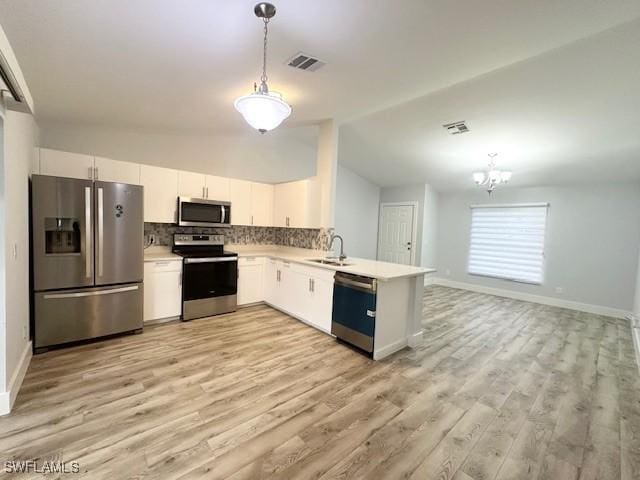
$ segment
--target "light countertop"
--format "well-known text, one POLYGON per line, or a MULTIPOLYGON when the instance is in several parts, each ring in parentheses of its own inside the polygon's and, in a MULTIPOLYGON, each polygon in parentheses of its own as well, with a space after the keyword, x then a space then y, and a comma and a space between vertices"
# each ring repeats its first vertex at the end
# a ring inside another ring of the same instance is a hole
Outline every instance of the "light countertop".
MULTIPOLYGON (((228 244, 224 249, 238 253, 239 257, 264 257, 297 263, 319 268, 375 278, 381 281, 388 281, 396 279, 423 275, 436 271, 432 268, 425 268, 358 258, 348 257, 346 261, 349 265, 345 266, 337 266, 320 264, 309 260, 328 256, 326 251, 270 245, 244 245, 228 244)), ((179 255, 173 254, 168 247, 154 246, 145 249, 144 261, 149 262, 179 260, 183 259, 179 255)))
POLYGON ((346 261, 349 265, 345 266, 337 266, 322 264, 310 261, 311 259, 327 257, 327 252, 314 250, 288 247, 261 245, 226 245, 228 250, 237 252, 240 257, 254 257, 259 256, 266 257, 303 264, 310 266, 375 278, 382 281, 388 281, 396 279, 423 275, 436 271, 432 268, 425 268, 359 258, 348 257, 346 261))
POLYGON ((158 246, 151 246, 144 250, 144 262, 174 261, 182 261, 182 257, 171 252, 170 248, 166 247, 158 246))

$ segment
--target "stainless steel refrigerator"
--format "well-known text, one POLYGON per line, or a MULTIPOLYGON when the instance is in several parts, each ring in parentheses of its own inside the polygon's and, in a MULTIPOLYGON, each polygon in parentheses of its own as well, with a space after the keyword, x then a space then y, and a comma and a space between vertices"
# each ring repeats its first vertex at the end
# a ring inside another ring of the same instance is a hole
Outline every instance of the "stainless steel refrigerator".
POLYGON ((31 187, 32 240, 34 343, 36 353, 56 345, 142 329, 143 322, 143 186, 37 175, 33 175, 31 187))

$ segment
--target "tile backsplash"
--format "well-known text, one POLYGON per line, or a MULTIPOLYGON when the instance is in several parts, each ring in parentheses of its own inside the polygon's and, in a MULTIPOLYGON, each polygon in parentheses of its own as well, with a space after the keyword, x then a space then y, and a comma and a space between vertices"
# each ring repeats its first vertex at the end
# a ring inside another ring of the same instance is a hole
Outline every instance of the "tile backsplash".
POLYGON ((144 223, 145 242, 150 234, 155 235, 155 245, 171 246, 173 233, 198 234, 218 234, 225 235, 225 244, 249 244, 278 245, 319 250, 328 250, 329 242, 333 229, 306 229, 271 227, 237 226, 232 226, 228 228, 185 227, 164 223, 144 223))

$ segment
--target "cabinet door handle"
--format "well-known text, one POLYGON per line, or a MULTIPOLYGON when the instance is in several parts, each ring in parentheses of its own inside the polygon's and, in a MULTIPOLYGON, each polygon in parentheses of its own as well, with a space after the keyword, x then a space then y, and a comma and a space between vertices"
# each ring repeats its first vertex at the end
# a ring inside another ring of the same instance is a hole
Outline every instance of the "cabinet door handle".
POLYGON ((310 278, 308 282, 309 284, 308 286, 309 292, 312 292, 312 281, 310 278))
POLYGON ((252 214, 251 219, 251 225, 255 224, 254 223, 254 217, 252 214))
POLYGON ((310 291, 315 292, 315 279, 311 279, 311 284, 312 290, 310 291))
POLYGON ((206 197, 208 200, 209 196, 209 189, 207 185, 206 190, 206 197))
POLYGON ((202 190, 202 197, 205 198, 205 188, 203 185, 202 190))
POLYGON ((94 170, 94 179, 97 180, 99 179, 99 171, 98 167, 95 167, 94 170))
POLYGON ((88 178, 89 180, 93 180, 93 167, 88 167, 88 178))

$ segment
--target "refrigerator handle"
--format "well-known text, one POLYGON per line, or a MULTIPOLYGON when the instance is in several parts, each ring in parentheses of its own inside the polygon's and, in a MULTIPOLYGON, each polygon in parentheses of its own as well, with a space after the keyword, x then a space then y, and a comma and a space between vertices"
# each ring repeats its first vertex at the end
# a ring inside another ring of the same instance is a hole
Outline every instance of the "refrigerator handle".
POLYGON ((91 278, 91 268, 93 255, 92 254, 92 233, 93 226, 91 216, 91 187, 85 187, 85 255, 86 277, 91 278))
POLYGON ((98 276, 102 277, 103 273, 104 255, 104 249, 103 245, 104 241, 104 190, 101 186, 97 189, 98 203, 98 237, 97 241, 98 253, 98 276))

